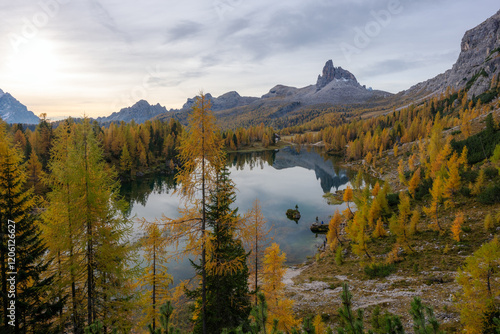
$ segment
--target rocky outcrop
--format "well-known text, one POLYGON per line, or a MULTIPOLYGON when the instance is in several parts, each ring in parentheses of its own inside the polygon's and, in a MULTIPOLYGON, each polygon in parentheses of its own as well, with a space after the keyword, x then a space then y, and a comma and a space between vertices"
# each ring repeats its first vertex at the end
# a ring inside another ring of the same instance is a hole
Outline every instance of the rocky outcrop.
POLYGON ((461 47, 461 51, 456 62, 450 70, 431 79, 416 85, 403 93, 408 94, 419 92, 432 93, 439 93, 444 91, 448 87, 456 89, 467 88, 470 96, 474 95, 478 96, 488 90, 493 75, 498 75, 500 68, 500 11, 476 27, 466 32, 462 38, 461 47))
POLYGON ((354 75, 348 71, 343 69, 340 67, 337 68, 333 66, 333 60, 328 60, 323 68, 322 75, 319 75, 317 80, 316 87, 317 91, 318 91, 334 80, 341 81, 352 81, 358 83, 354 75))
POLYGON ((140 100, 131 107, 123 108, 118 112, 113 112, 110 116, 104 117, 99 117, 97 120, 100 122, 118 122, 122 121, 129 122, 133 120, 137 123, 144 123, 145 121, 155 117, 156 116, 167 112, 167 109, 159 104, 153 105, 144 100, 140 100))
POLYGON ((38 124, 40 120, 33 112, 28 110, 26 106, 21 103, 10 94, 8 93, 4 93, 0 88, 0 118, 6 122, 10 124, 18 123, 29 124, 38 124))

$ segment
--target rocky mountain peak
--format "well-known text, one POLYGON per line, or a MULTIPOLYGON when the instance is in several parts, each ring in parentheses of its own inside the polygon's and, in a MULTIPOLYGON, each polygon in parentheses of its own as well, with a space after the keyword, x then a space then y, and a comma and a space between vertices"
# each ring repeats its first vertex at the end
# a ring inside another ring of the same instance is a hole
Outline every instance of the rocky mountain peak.
POLYGON ((0 118, 6 122, 12 124, 17 123, 34 124, 38 124, 39 119, 33 112, 28 110, 26 106, 21 103, 10 94, 5 92, 0 89, 0 118))
POLYGON ((474 95, 478 96, 488 90, 492 76, 500 73, 500 10, 498 12, 477 26, 467 31, 463 36, 460 47, 460 53, 456 62, 450 70, 424 82, 418 84, 409 89, 405 94, 413 92, 439 93, 444 91, 448 86, 457 89, 467 88, 470 96, 474 95))
POLYGON ((330 58, 325 64, 323 68, 322 75, 319 75, 317 80, 316 87, 318 91, 334 80, 341 81, 352 81, 357 83, 355 76, 347 70, 342 69, 342 67, 334 67, 332 60, 330 58))

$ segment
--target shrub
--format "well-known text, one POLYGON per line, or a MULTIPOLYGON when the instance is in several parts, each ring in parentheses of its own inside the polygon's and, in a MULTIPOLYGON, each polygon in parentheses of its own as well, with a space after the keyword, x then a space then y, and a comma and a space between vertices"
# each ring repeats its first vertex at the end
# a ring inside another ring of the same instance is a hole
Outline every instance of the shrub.
POLYGON ((477 197, 478 201, 483 204, 491 204, 500 203, 500 184, 495 184, 488 187, 481 192, 477 197))
POLYGON ((495 179, 499 174, 499 172, 497 168, 491 167, 489 167, 484 169, 484 172, 487 179, 495 179))
POLYGON ((399 203, 399 194, 397 193, 389 193, 391 194, 387 194, 386 196, 388 204, 390 207, 394 207, 398 205, 399 203))
POLYGON ((395 265, 393 264, 386 264, 382 263, 378 264, 377 263, 373 263, 364 267, 364 271, 367 276, 371 279, 378 278, 383 278, 388 276, 393 272, 395 271, 395 265))
POLYGON ((422 198, 428 194, 429 194, 429 190, 431 189, 432 185, 433 182, 431 178, 426 178, 421 181, 418 187, 415 192, 415 199, 418 200, 422 200, 422 198))

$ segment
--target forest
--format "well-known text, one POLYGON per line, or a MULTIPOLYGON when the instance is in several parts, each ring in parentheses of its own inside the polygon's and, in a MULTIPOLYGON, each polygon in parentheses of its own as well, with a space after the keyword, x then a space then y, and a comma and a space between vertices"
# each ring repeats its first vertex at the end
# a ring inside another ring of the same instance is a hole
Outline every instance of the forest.
POLYGON ((498 124, 500 81, 494 77, 486 94, 468 97, 466 89, 455 91, 448 89, 441 95, 367 119, 360 108, 347 113, 317 112, 317 117, 301 124, 277 129, 261 124, 221 131, 204 95, 200 94, 185 126, 173 119, 111 124, 107 128, 87 118, 51 124, 44 116, 35 130, 0 122, 0 207, 1 333, 404 333, 439 333, 443 332, 492 333, 500 330, 499 272, 500 246, 496 231, 500 224, 500 128, 498 124), (294 145, 322 144, 328 152, 361 171, 342 193, 347 210, 332 212, 326 246, 313 261, 338 271, 356 272, 367 279, 382 279, 397 271, 419 272, 438 256, 443 264, 454 269, 459 290, 453 300, 460 322, 448 326, 439 322, 432 306, 415 297, 405 315, 371 308, 369 320, 363 308, 355 308, 355 298, 346 282, 341 283, 340 309, 301 315, 294 306, 294 299, 284 291, 285 253, 270 238, 258 200, 248 212, 240 213, 233 205, 237 193, 227 168, 227 152, 251 148, 273 148, 280 139, 294 145), (175 174, 176 190, 183 199, 179 218, 164 217, 154 221, 140 220, 144 237, 134 241, 131 236, 133 220, 129 216, 126 202, 119 196, 121 183, 151 173, 175 174), (170 262, 187 257, 196 271, 196 277, 175 286, 167 268, 170 262), (374 184, 363 183, 362 171, 380 179, 374 184))

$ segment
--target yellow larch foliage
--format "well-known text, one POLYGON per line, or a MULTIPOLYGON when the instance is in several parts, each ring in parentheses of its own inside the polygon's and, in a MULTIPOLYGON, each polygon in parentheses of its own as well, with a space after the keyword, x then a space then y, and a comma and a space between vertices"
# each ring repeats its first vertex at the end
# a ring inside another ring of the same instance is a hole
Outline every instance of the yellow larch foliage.
POLYGON ((313 321, 313 325, 315 329, 315 334, 324 334, 326 331, 326 326, 324 322, 323 323, 322 318, 320 314, 319 314, 317 315, 316 315, 313 321))
POLYGON ((419 210, 415 209, 412 212, 412 217, 411 215, 409 230, 412 235, 416 233, 418 229, 418 224, 420 220, 420 214, 419 210))
POLYGON ((481 169, 475 183, 470 187, 471 189, 471 193, 474 195, 479 195, 485 186, 485 174, 484 169, 481 169))
POLYGON ((398 144, 396 143, 393 148, 394 156, 395 157, 399 156, 398 155, 398 144))
POLYGON ((464 217, 463 212, 459 212, 456 216, 452 224, 451 229, 453 239, 457 241, 458 243, 460 240, 460 236, 461 228, 463 224, 464 220, 464 217))
POLYGON ((339 210, 336 210, 335 213, 330 220, 329 225, 329 229, 327 235, 328 244, 329 244, 331 250, 334 251, 337 247, 340 242, 341 244, 340 237, 340 225, 342 221, 342 218, 340 213, 339 210))
POLYGON ((448 202, 452 203, 454 194, 460 189, 461 181, 459 170, 460 163, 459 165, 460 160, 458 156, 455 151, 450 158, 447 163, 448 171, 448 177, 446 181, 445 188, 445 195, 448 202))
POLYGON ((372 190, 372 196, 377 196, 381 188, 379 182, 377 181, 372 190))
POLYGON ((287 332, 291 332, 291 329, 298 326, 300 322, 293 316, 293 300, 284 297, 284 288, 283 277, 286 271, 283 265, 286 259, 286 254, 280 250, 278 243, 274 243, 266 249, 264 259, 262 291, 266 299, 268 306, 268 324, 271 329, 275 319, 279 320, 278 327, 279 330, 287 332))
POLYGON ((351 215, 353 214, 351 208, 350 210, 349 201, 350 203, 353 199, 353 191, 350 185, 347 185, 346 189, 344 191, 343 197, 343 201, 347 203, 347 208, 351 215))
POLYGON ((421 180, 421 170, 419 167, 413 174, 408 184, 408 190, 413 198, 415 198, 416 189, 419 187, 421 180))
POLYGON ((487 214, 484 220, 484 228, 486 232, 489 232, 492 228, 493 230, 494 224, 495 226, 493 218, 491 214, 487 214))
MULTIPOLYGON (((498 278, 498 270, 496 270, 500 264, 500 247, 498 239, 496 237, 491 241, 484 244, 471 256, 467 258, 463 267, 458 270, 458 274, 456 279, 462 290, 456 294, 456 305, 460 312, 460 321, 464 325, 466 333, 476 333, 493 332, 493 328, 485 328, 486 322, 486 317, 493 311, 498 309, 499 305, 498 297, 500 296, 500 290, 496 282, 498 278)), ((493 322, 489 326, 494 327, 493 322)))
POLYGON ((372 235, 374 238, 379 238, 387 235, 387 233, 383 227, 383 223, 382 218, 379 218, 376 225, 372 235))
POLYGON ((443 188, 443 182, 441 177, 438 177, 434 180, 432 188, 430 192, 432 199, 431 203, 429 207, 424 207, 424 211, 430 218, 435 221, 429 226, 441 232, 442 229, 439 223, 439 207, 443 200, 444 189, 443 188))
POLYGON ((413 153, 410 157, 408 161, 409 169, 410 171, 414 171, 416 168, 416 163, 417 157, 416 153, 413 153))

